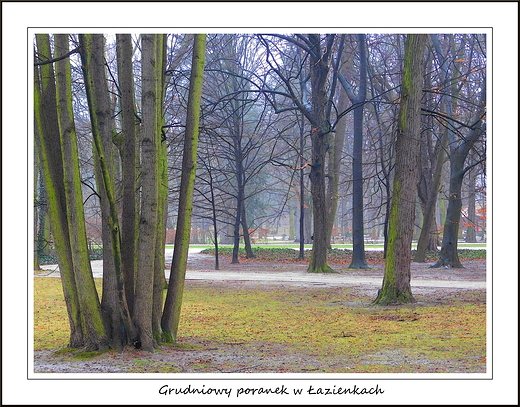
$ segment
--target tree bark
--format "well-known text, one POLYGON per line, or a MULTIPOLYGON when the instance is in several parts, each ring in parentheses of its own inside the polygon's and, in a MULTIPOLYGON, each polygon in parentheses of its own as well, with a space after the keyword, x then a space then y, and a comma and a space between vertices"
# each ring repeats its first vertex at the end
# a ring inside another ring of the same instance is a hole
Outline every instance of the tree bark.
POLYGON ((241 218, 243 214, 243 206, 245 203, 244 197, 245 193, 244 184, 244 172, 242 164, 243 160, 242 156, 241 141, 240 136, 235 135, 234 139, 235 175, 237 184, 236 207, 233 232, 233 237, 232 264, 239 264, 239 257, 240 235, 241 218))
MULTIPOLYGON (((63 161, 65 188, 70 238, 75 279, 78 290, 81 294, 79 295, 85 338, 85 348, 92 350, 104 350, 109 346, 101 311, 98 295, 92 274, 88 250, 81 187, 77 142, 73 114, 70 63, 68 59, 62 59, 56 63, 56 78, 58 101, 58 113, 60 128, 61 143, 63 151, 63 161)), ((55 35, 55 52, 57 56, 62 55, 68 52, 68 34, 55 35)))
POLYGON ((135 106, 132 54, 132 39, 130 34, 117 34, 116 39, 117 62, 118 68, 118 80, 120 95, 122 138, 121 148, 123 195, 122 200, 121 223, 121 246, 122 268, 125 284, 126 301, 129 309, 133 309, 135 286, 136 260, 136 247, 138 231, 138 218, 137 179, 137 167, 139 162, 138 151, 136 142, 137 138, 138 123, 135 106))
MULTIPOLYGON (((70 244, 66 205, 64 182, 63 161, 57 112, 56 89, 54 73, 52 64, 45 64, 35 68, 34 77, 34 103, 36 130, 39 140, 40 156, 43 176, 47 193, 47 203, 54 244, 58 255, 58 262, 71 333, 69 340, 69 346, 73 348, 79 348, 85 345, 85 338, 82 325, 81 310, 78 291, 73 270, 72 250, 70 244)), ((51 55, 50 40, 48 34, 37 34, 36 39, 36 50, 40 56, 50 59, 51 55)))
POLYGON ((246 216, 246 212, 245 199, 241 209, 242 213, 241 218, 242 229, 243 231, 244 245, 246 253, 246 257, 247 259, 251 259, 255 257, 254 253, 253 253, 251 245, 251 241, 249 233, 249 229, 246 216))
POLYGON ((430 267, 435 268, 440 267, 451 268, 463 268, 458 256, 458 237, 462 205, 462 200, 461 196, 463 179, 468 169, 464 167, 465 161, 474 144, 486 130, 486 123, 483 119, 486 109, 486 80, 484 79, 477 109, 471 121, 473 124, 469 133, 457 146, 455 143, 450 143, 450 177, 448 203, 441 249, 439 259, 435 264, 430 267))
POLYGON ((466 225, 467 223, 465 241, 467 243, 477 243, 476 234, 476 188, 476 180, 477 172, 475 168, 473 168, 469 171, 468 178, 468 209, 467 218, 466 225))
POLYGON ((156 235, 159 218, 158 153, 161 141, 162 93, 162 81, 164 68, 163 53, 163 36, 158 34, 142 34, 142 125, 140 145, 141 149, 141 203, 140 207, 137 268, 135 299, 133 312, 138 336, 137 346, 146 351, 153 352, 154 348, 153 317, 153 304, 155 261, 157 239, 156 235))
MULTIPOLYGON (((327 232, 326 226, 328 222, 326 198, 326 157, 330 139, 330 128, 326 116, 326 110, 329 102, 326 91, 326 87, 329 68, 330 48, 326 48, 323 53, 319 34, 309 34, 307 38, 313 49, 310 59, 311 102, 312 108, 311 137, 312 149, 310 177, 314 227, 312 252, 308 272, 319 273, 334 271, 327 263, 327 254, 330 244, 330 237, 327 232)), ((328 44, 332 42, 329 37, 328 44)))
POLYGON ((195 34, 188 100, 188 105, 182 167, 178 216, 173 257, 167 294, 161 324, 167 341, 176 342, 181 310, 189 244, 193 206, 193 195, 197 164, 197 152, 199 132, 200 110, 204 69, 206 38, 205 34, 195 34))
POLYGON ((103 227, 103 296, 101 304, 107 329, 111 339, 113 348, 121 351, 128 342, 135 339, 135 332, 126 301, 124 281, 122 272, 121 241, 117 205, 114 182, 112 137, 114 129, 104 63, 104 36, 100 34, 81 34, 79 40, 81 45, 80 52, 89 108, 96 166, 96 179, 100 197, 103 227))
MULTIPOLYGON (((333 144, 329 147, 329 164, 330 168, 328 172, 328 176, 329 180, 327 193, 328 197, 327 201, 328 205, 327 213, 328 212, 327 234, 331 237, 334 223, 337 214, 339 195, 339 185, 341 170, 341 166, 343 155, 343 148, 346 135, 347 119, 346 114, 338 122, 336 126, 336 131, 333 144)), ((340 91, 338 106, 338 111, 342 112, 347 109, 348 97, 345 91, 340 91)), ((329 240, 329 249, 330 247, 330 238, 329 240)))
POLYGON ((383 283, 374 304, 382 305, 397 304, 414 302, 410 284, 411 247, 415 215, 415 205, 417 193, 418 170, 420 147, 420 112, 424 66, 424 53, 427 36, 422 34, 409 34, 406 41, 404 66, 400 107, 396 145, 396 160, 392 202, 389 223, 389 238, 383 283))
POLYGON ((360 62, 360 71, 359 90, 356 96, 351 95, 351 102, 358 105, 354 110, 354 131, 352 181, 353 183, 352 208, 353 214, 353 224, 352 228, 353 238, 353 254, 351 263, 348 268, 361 269, 369 268, 365 258, 364 235, 364 203, 363 180, 363 128, 364 102, 366 98, 367 78, 367 68, 366 41, 363 34, 358 35, 360 62))
POLYGON ((428 196, 423 206, 423 222, 418 242, 414 260, 417 262, 425 262, 426 258, 426 252, 429 248, 432 239, 431 235, 434 234, 435 250, 437 250, 437 232, 433 226, 436 225, 435 218, 435 211, 440 184, 443 166, 445 158, 445 152, 447 137, 447 132, 444 132, 439 141, 440 147, 438 149, 435 169, 428 196))
MULTIPOLYGON (((165 251, 166 225, 168 214, 168 174, 167 145, 166 140, 161 131, 161 141, 158 147, 158 217, 156 231, 156 239, 154 269, 153 301, 152 318, 152 327, 155 343, 160 343, 163 339, 163 333, 161 325, 161 320, 164 303, 164 291, 168 285, 165 276, 165 251)), ((164 122, 163 115, 163 103, 166 86, 164 65, 157 74, 160 75, 160 93, 158 97, 157 114, 159 125, 161 129, 164 122)), ((167 48, 166 39, 166 35, 163 33, 161 48, 156 51, 162 54, 162 59, 165 65, 167 48)))

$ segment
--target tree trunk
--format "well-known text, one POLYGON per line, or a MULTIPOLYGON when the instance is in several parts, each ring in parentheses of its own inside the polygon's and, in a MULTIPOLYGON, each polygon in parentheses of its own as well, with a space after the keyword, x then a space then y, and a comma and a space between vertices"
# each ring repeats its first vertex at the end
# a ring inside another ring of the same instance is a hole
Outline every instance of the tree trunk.
MULTIPOLYGON (((414 259, 417 262, 425 262, 426 256, 426 251, 438 251, 439 241, 436 221, 435 216, 435 204, 437 200, 443 163, 445 158, 445 152, 447 136, 447 129, 443 132, 441 138, 432 146, 434 140, 436 136, 433 132, 433 118, 430 116, 422 116, 424 123, 423 139, 421 145, 421 159, 419 180, 418 187, 418 195, 420 202, 422 215, 422 223, 418 240, 416 253, 414 259)), ((430 110, 434 109, 432 98, 430 93, 425 93, 426 101, 426 107, 430 110)), ((427 75, 425 79, 424 89, 432 89, 431 75, 427 75)), ((432 58, 428 57, 426 70, 431 73, 432 67, 432 58)), ((445 103, 445 99, 441 99, 441 103, 445 103)))
POLYGON ((310 263, 308 268, 308 272, 320 273, 325 272, 333 272, 332 268, 327 263, 327 252, 330 245, 326 228, 322 226, 327 224, 326 198, 325 185, 325 161, 326 135, 321 133, 317 128, 312 134, 313 144, 312 148, 313 152, 312 156, 313 158, 310 174, 311 184, 311 191, 313 206, 313 212, 314 228, 312 253, 310 263))
POLYGON ((299 141, 300 143, 300 171, 299 184, 300 188, 299 195, 300 212, 299 221, 299 259, 304 260, 305 248, 304 249, 306 235, 305 230, 306 211, 305 210, 305 178, 304 169, 306 165, 304 155, 304 116, 302 115, 299 127, 300 135, 299 141))
MULTIPOLYGON (((71 332, 69 342, 69 347, 78 348, 85 345, 85 337, 82 325, 81 309, 79 301, 79 295, 73 271, 72 250, 70 244, 64 183, 63 162, 57 111, 56 89, 53 69, 51 63, 35 67, 34 78, 34 104, 36 128, 36 132, 39 139, 40 156, 43 176, 47 193, 47 200, 49 216, 54 243, 57 252, 59 269, 71 332)), ((36 49, 40 58, 52 59, 48 34, 36 35, 36 49)))
POLYGON ((311 103, 312 107, 311 138, 312 148, 310 177, 314 227, 312 252, 308 272, 318 273, 334 271, 327 263, 327 254, 330 244, 330 237, 327 232, 326 226, 328 223, 326 197, 326 157, 330 139, 330 128, 326 116, 326 110, 329 102, 327 96, 326 89, 327 79, 329 71, 328 60, 330 56, 329 49, 322 53, 319 35, 315 34, 309 34, 308 39, 313 48, 310 58, 311 103))
POLYGON ((351 263, 348 267, 354 269, 369 268, 365 259, 364 234, 364 209, 363 186, 363 164, 362 155, 363 135, 362 131, 363 113, 363 107, 361 106, 354 109, 354 134, 353 157, 353 180, 352 211, 353 221, 352 225, 353 243, 353 254, 351 263))
POLYGON ((168 214, 168 170, 167 147, 166 136, 162 131, 164 122, 163 111, 163 104, 167 83, 165 79, 165 66, 167 58, 167 37, 164 33, 157 50, 157 54, 161 53, 161 66, 156 70, 159 77, 158 100, 156 113, 159 126, 161 130, 161 140, 157 148, 158 158, 158 216, 156 228, 156 239, 154 267, 153 301, 152 318, 152 329, 155 343, 159 343, 163 341, 163 333, 161 325, 161 321, 164 303, 164 291, 168 285, 165 276, 165 265, 166 267, 165 252, 166 226, 168 214))
MULTIPOLYGON (((343 155, 343 150, 346 133, 347 118, 345 114, 338 122, 334 139, 334 143, 330 147, 328 152, 329 156, 329 164, 330 168, 328 172, 329 181, 327 193, 328 197, 327 201, 328 205, 327 213, 328 212, 327 234, 332 237, 332 232, 337 213, 339 196, 339 183, 341 171, 341 166, 343 155)), ((338 107, 338 112, 343 112, 347 109, 348 97, 345 91, 341 91, 339 96, 338 107)), ((329 239, 329 248, 331 248, 330 243, 329 239)))
POLYGON ((366 98, 367 76, 367 63, 365 38, 363 34, 358 35, 360 58, 360 73, 359 90, 357 95, 351 98, 352 103, 359 104, 354 110, 354 132, 353 155, 353 171, 352 169, 353 185, 352 207, 353 215, 353 250, 352 261, 348 268, 360 269, 369 267, 366 262, 365 256, 364 237, 364 203, 363 180, 363 128, 364 102, 366 98))
POLYGON ((254 258, 255 256, 252 250, 251 243, 246 215, 245 200, 244 201, 241 208, 242 212, 241 221, 242 227, 244 240, 244 244, 246 253, 246 258, 249 259, 254 258))
POLYGON ((471 121, 473 124, 469 133, 458 146, 450 142, 450 181, 449 188, 448 205, 444 227, 444 231, 439 259, 435 264, 430 267, 435 268, 440 267, 451 268, 463 268, 458 257, 458 237, 461 214, 462 202, 461 195, 463 178, 469 167, 465 169, 464 166, 465 161, 474 144, 478 139, 486 130, 486 124, 483 119, 486 109, 486 82, 484 78, 479 103, 475 114, 471 121))
POLYGON ((213 237, 215 252, 215 270, 219 270, 219 247, 218 236, 217 213, 215 197, 213 182, 213 176, 210 170, 209 175, 209 182, 211 197, 212 220, 213 230, 213 237))
POLYGON ((236 210, 234 222, 233 233, 233 244, 232 257, 231 264, 239 264, 239 258, 240 234, 240 230, 242 210, 242 205, 244 204, 243 189, 241 186, 242 182, 241 179, 243 175, 237 164, 237 171, 236 175, 238 187, 237 195, 236 200, 236 210))
POLYGON ((187 262, 193 205, 193 195, 197 164, 197 154, 200 114, 200 106, 202 91, 205 55, 206 38, 205 34, 195 34, 189 92, 182 167, 178 216, 173 258, 171 268, 169 284, 161 324, 167 341, 176 342, 181 310, 187 262))
POLYGON ((465 241, 467 243, 477 243, 476 236, 476 189, 475 191, 476 183, 476 177, 477 173, 474 168, 469 171, 468 178, 468 207, 467 222, 465 241))
POLYGON ((423 207, 423 222, 414 260, 417 262, 425 262, 426 258, 426 251, 431 248, 429 244, 433 238, 432 235, 434 235, 435 246, 435 250, 437 250, 437 233, 435 220, 435 210, 440 184, 443 166, 445 158, 445 152, 447 137, 447 132, 444 132, 439 142, 440 144, 440 148, 438 148, 436 164, 435 170, 427 199, 423 207))
POLYGON ((50 244, 50 233, 47 195, 42 167, 41 163, 40 154, 41 149, 39 145, 38 127, 35 122, 35 164, 34 168, 35 176, 35 242, 34 265, 35 270, 40 269, 40 261, 47 252, 50 244))
POLYGON ((452 156, 451 161, 450 182, 449 191, 448 206, 444 228, 443 239, 439 261, 432 266, 432 268, 440 267, 451 268, 463 268, 458 256, 458 235, 462 204, 461 193, 463 174, 462 167, 463 163, 460 158, 452 156))
POLYGON ((118 80, 120 95, 122 138, 121 149, 123 195, 122 199, 121 228, 121 246, 122 268, 125 284, 126 301, 129 309, 133 309, 135 286, 136 260, 136 247, 138 231, 138 220, 137 177, 137 168, 139 161, 137 146, 137 123, 135 107, 132 54, 132 39, 130 34, 116 34, 116 44, 118 71, 118 80))
POLYGON ((112 134, 114 127, 111 116, 112 116, 104 63, 104 38, 102 34, 85 34, 79 36, 82 64, 90 116, 96 166, 96 179, 100 197, 103 226, 103 291, 102 308, 106 325, 114 348, 121 351, 126 343, 135 337, 134 329, 126 301, 124 282, 122 273, 121 244, 116 194, 115 195, 112 144, 112 134))
MULTIPOLYGON (((99 300, 92 273, 88 250, 82 195, 77 142, 73 114, 70 63, 67 58, 56 62, 58 106, 58 114, 60 126, 60 134, 62 139, 64 175, 70 238, 75 279, 78 291, 83 294, 79 296, 85 335, 85 348, 93 350, 102 350, 108 348, 108 342, 102 318, 99 300)), ((55 56, 65 55, 69 51, 67 34, 55 35, 55 56)))
POLYGON ((420 147, 420 113, 424 67, 424 53, 427 36, 422 34, 408 34, 406 42, 401 98, 396 145, 396 160, 392 202, 389 223, 389 237, 383 284, 374 303, 381 305, 397 304, 414 302, 410 284, 411 275, 410 270, 412 237, 415 217, 415 205, 417 193, 418 170, 420 147))
POLYGON ((159 194, 158 157, 161 140, 162 108, 162 81, 164 68, 163 53, 163 35, 157 34, 145 34, 141 35, 142 43, 142 119, 141 144, 141 208, 139 226, 137 269, 134 310, 133 314, 139 338, 137 346, 151 353, 154 349, 153 316, 153 305, 155 262, 157 238, 157 227, 159 223, 159 194))

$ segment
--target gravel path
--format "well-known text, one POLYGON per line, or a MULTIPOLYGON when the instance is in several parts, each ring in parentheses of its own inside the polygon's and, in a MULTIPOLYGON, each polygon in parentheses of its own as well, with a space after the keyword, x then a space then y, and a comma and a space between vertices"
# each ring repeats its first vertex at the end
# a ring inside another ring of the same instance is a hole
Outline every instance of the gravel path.
MULTIPOLYGON (((383 277, 383 264, 373 264, 369 270, 348 270, 345 265, 334 265, 334 269, 339 272, 331 274, 306 273, 307 264, 301 263, 248 263, 232 264, 221 258, 221 270, 214 270, 214 259, 211 255, 200 254, 201 249, 190 249, 186 276, 186 280, 231 281, 254 281, 274 284, 309 285, 322 285, 339 286, 343 285, 366 286, 381 286, 383 277)), ((467 261, 464 269, 430 269, 428 263, 412 263, 412 277, 411 284, 413 288, 448 288, 471 289, 486 289, 486 281, 485 262, 473 261, 467 261)), ((58 265, 45 265, 41 268, 50 272, 38 274, 42 277, 60 277, 58 265)), ((91 262, 94 278, 101 278, 103 271, 103 260, 96 260, 91 262)), ((171 264, 173 249, 166 249, 166 265, 171 264)), ((169 269, 165 269, 165 274, 168 279, 169 269)))

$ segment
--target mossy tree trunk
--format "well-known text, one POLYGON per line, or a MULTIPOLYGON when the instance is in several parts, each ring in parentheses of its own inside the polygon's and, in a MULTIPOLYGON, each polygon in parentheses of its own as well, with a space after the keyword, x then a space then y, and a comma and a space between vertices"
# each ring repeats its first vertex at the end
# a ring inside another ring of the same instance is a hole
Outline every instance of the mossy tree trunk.
POLYGON ((206 38, 205 34, 195 34, 194 40, 187 113, 181 176, 179 207, 174 249, 167 294, 161 324, 167 341, 176 341, 180 317, 187 261, 191 226, 191 221, 193 206, 193 194, 197 165, 197 152, 199 132, 200 106, 202 91, 205 58, 206 38))
MULTIPOLYGON (((168 175, 167 144, 166 139, 161 130, 161 140, 158 146, 157 152, 158 200, 158 215, 156 229, 156 244, 155 249, 154 272, 152 321, 152 329, 155 343, 161 343, 163 337, 161 325, 161 320, 164 302, 164 291, 167 286, 165 275, 165 252, 166 224, 168 213, 168 175)), ((161 128, 164 122, 163 113, 163 103, 166 86, 165 75, 165 69, 163 65, 162 70, 156 74, 160 75, 159 82, 160 87, 156 109, 157 119, 161 128)), ((166 37, 163 33, 158 45, 157 54, 162 53, 162 64, 165 64, 167 47, 166 37)))
MULTIPOLYGON (((84 347, 88 350, 106 350, 109 345, 98 296, 91 270, 86 234, 80 175, 78 150, 72 108, 72 93, 70 63, 68 59, 60 57, 68 54, 68 34, 54 36, 56 71, 56 78, 51 64, 40 65, 39 71, 35 72, 36 87, 35 98, 35 114, 46 181, 53 232, 55 236, 66 303, 71 323, 71 347, 84 347)), ((51 60, 49 35, 37 35, 38 56, 51 60)))
POLYGON ((135 331, 127 304, 122 269, 121 240, 117 204, 114 182, 114 171, 112 139, 114 129, 105 70, 104 39, 103 34, 80 34, 79 39, 81 47, 80 53, 89 109, 91 128, 93 140, 97 187, 99 192, 103 225, 103 295, 101 304, 105 321, 111 340, 111 346, 115 349, 122 351, 124 345, 135 338, 135 331))
MULTIPOLYGON (((73 271, 73 263, 69 235, 69 227, 67 219, 66 200, 64 184, 63 161, 57 111, 56 89, 54 72, 52 63, 34 67, 34 103, 35 123, 43 177, 47 195, 47 204, 54 245, 57 252, 59 269, 71 332, 69 342, 70 347, 79 348, 85 345, 85 339, 82 324, 79 296, 73 271)), ((34 63, 41 63, 52 58, 49 35, 39 33, 36 37, 36 49, 37 57, 34 63)))
POLYGON ((424 54, 427 36, 422 34, 409 34, 406 40, 404 65, 399 116, 395 151, 396 159, 392 201, 389 222, 389 237, 383 284, 374 303, 381 305, 397 304, 414 302, 410 282, 411 246, 414 226, 417 192, 418 170, 420 147, 420 114, 423 78, 424 72, 424 54))
POLYGON ((142 124, 140 144, 141 152, 141 200, 139 222, 139 233, 137 251, 137 271, 133 314, 138 334, 137 346, 146 351, 152 352, 156 344, 153 329, 153 302, 155 263, 157 239, 157 226, 159 222, 160 211, 159 192, 159 152, 161 144, 162 105, 164 61, 163 48, 164 36, 159 34, 142 34, 141 38, 142 44, 142 124))
MULTIPOLYGON (((100 304, 92 273, 88 249, 83 204, 78 151, 73 113, 71 69, 69 59, 66 58, 56 62, 56 78, 58 101, 58 115, 60 127, 61 144, 63 151, 63 161, 65 188, 67 203, 67 211, 74 272, 77 288, 80 293, 79 297, 85 334, 85 345, 87 349, 105 349, 109 347, 108 341, 102 317, 100 304)), ((68 34, 59 34, 54 36, 55 56, 58 57, 69 52, 68 34)))

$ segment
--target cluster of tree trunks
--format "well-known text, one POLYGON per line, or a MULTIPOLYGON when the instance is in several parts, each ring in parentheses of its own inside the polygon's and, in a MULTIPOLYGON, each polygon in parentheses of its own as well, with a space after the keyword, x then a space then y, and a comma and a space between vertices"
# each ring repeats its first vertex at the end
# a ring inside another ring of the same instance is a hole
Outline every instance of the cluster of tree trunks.
MULTIPOLYGON (((72 94, 70 60, 63 55, 70 55, 68 34, 54 35, 55 58, 51 58, 50 36, 36 35, 35 86, 35 119, 41 162, 49 199, 49 209, 53 236, 57 252, 71 329, 70 346, 101 350, 111 348, 121 351, 127 343, 151 352, 161 342, 176 340, 177 324, 170 322, 179 317, 182 298, 182 284, 168 290, 168 300, 163 309, 165 282, 164 267, 164 249, 167 184, 166 148, 162 138, 166 43, 165 35, 149 34, 141 35, 142 111, 138 116, 135 103, 132 58, 132 40, 130 35, 117 35, 117 48, 122 134, 117 133, 109 95, 105 61, 105 40, 102 34, 83 34, 78 36, 80 57, 89 110, 94 151, 96 178, 103 222, 103 277, 102 298, 100 302, 91 271, 86 236, 77 145, 72 108, 72 94), (119 217, 114 175, 114 144, 119 148, 122 166, 122 196, 123 216, 119 217)), ((195 163, 198 141, 198 127, 206 37, 195 34, 185 139, 185 164, 183 174, 183 198, 180 209, 184 216, 180 217, 170 282, 184 280, 188 243, 185 238, 190 228, 192 194, 196 167, 195 163)))

